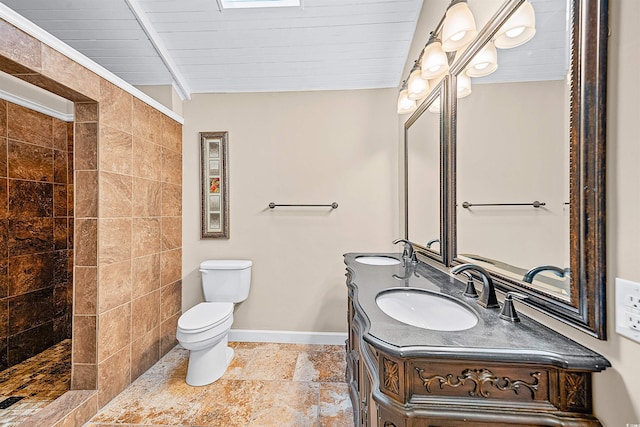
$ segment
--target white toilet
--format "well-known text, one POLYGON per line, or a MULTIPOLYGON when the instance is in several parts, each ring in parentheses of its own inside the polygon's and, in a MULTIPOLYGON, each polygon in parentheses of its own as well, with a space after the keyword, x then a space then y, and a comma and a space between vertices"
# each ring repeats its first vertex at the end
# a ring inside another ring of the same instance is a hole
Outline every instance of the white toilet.
POLYGON ((234 303, 241 302, 248 297, 250 285, 252 260, 208 260, 200 263, 201 280, 205 302, 196 305, 182 314, 178 321, 176 337, 182 347, 190 351, 186 382, 193 386, 201 386, 209 384, 220 378, 226 370, 234 355, 233 349, 228 346, 228 334, 233 322, 233 315, 234 303))

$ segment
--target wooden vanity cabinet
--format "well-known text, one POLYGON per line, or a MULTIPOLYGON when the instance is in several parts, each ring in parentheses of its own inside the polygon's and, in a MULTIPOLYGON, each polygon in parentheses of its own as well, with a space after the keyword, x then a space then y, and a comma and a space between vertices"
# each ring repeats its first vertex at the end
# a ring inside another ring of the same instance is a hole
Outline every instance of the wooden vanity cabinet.
POLYGON ((543 364, 490 361, 457 360, 425 357, 405 358, 396 357, 362 339, 368 327, 366 318, 356 310, 353 288, 349 287, 348 310, 349 335, 347 343, 347 376, 354 413, 355 426, 395 427, 476 426, 601 426, 592 413, 591 372, 567 370, 543 364))

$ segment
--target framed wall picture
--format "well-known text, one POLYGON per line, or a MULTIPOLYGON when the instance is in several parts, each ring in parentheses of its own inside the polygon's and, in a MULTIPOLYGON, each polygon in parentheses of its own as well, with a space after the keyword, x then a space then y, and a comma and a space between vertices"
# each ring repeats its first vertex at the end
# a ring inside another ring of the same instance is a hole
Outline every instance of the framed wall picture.
POLYGON ((201 179, 201 239, 216 238, 229 238, 229 215, 228 150, 228 132, 200 132, 201 179))

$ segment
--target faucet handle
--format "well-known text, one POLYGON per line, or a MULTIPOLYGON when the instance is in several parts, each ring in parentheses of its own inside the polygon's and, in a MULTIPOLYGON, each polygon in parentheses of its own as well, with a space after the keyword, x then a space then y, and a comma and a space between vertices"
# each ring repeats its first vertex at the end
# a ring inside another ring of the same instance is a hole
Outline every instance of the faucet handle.
POLYGON ((520 322, 520 318, 519 318, 514 306, 513 302, 513 298, 520 300, 523 300, 527 298, 527 295, 522 294, 515 292, 507 292, 502 310, 500 314, 499 313, 499 318, 510 321, 515 323, 520 322))
POLYGON ((467 282, 466 287, 463 293, 464 296, 472 298, 478 298, 479 296, 475 288, 475 287, 472 274, 465 272, 462 273, 467 277, 467 282))

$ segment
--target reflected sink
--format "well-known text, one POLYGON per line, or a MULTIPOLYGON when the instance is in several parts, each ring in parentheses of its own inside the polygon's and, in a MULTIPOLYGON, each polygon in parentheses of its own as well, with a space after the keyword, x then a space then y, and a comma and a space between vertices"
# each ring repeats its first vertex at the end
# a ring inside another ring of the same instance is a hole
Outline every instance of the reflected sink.
POLYGON ((449 296, 420 289, 410 288, 393 288, 379 293, 376 298, 376 303, 383 312, 393 318, 403 323, 425 329, 443 331, 457 331, 469 329, 478 324, 478 319, 471 309, 449 296))
POLYGON ((383 265, 387 266, 400 264, 400 261, 395 258, 387 256, 359 256, 354 259, 360 263, 370 265, 383 265))

